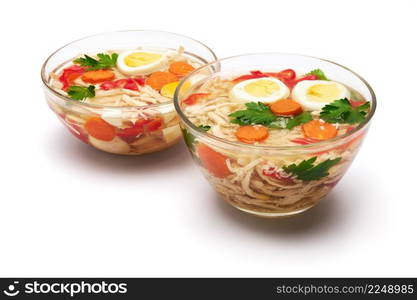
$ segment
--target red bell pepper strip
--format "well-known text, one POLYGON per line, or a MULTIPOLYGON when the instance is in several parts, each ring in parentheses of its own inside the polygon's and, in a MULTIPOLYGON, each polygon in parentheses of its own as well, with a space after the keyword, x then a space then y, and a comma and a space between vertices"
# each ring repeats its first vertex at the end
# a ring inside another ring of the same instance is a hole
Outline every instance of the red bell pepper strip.
POLYGON ((77 65, 73 65, 69 67, 64 69, 60 77, 59 76, 59 80, 63 85, 62 89, 65 90, 73 83, 73 81, 85 73, 86 69, 86 68, 77 65))
POLYGON ((295 138, 297 139, 292 139, 291 142, 302 145, 305 145, 315 143, 320 141, 310 138, 295 138))
POLYGON ((279 171, 278 170, 276 167, 270 167, 267 169, 263 169, 262 173, 263 175, 271 177, 283 183, 284 184, 289 185, 294 184, 294 180, 289 176, 279 171))
POLYGON ((207 93, 195 93, 193 94, 192 94, 182 101, 184 103, 188 105, 192 105, 196 104, 199 99, 201 98, 210 95, 207 93))
POLYGON ((143 86, 145 83, 145 79, 141 77, 137 77, 139 78, 133 78, 121 79, 110 81, 103 82, 100 86, 100 89, 105 90, 109 90, 117 88, 122 88, 132 90, 138 90, 138 85, 143 86))

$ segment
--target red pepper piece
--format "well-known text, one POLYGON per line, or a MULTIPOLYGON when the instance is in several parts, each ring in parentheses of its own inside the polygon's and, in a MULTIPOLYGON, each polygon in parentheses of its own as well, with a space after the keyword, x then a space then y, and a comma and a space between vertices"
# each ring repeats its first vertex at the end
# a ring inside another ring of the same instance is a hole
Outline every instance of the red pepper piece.
POLYGON ((160 118, 156 118, 147 123, 143 125, 145 132, 152 132, 157 130, 161 127, 162 123, 162 119, 160 118))
POLYGON ((357 101, 349 100, 350 104, 354 107, 358 107, 366 103, 366 101, 357 101))
POLYGON ((83 67, 77 65, 73 65, 69 67, 64 69, 60 77, 59 76, 59 80, 63 85, 62 89, 65 90, 72 84, 74 80, 75 80, 83 74, 85 73, 86 69, 83 67))
POLYGON ((267 77, 269 76, 265 74, 258 70, 253 70, 255 71, 250 71, 251 74, 243 75, 238 77, 234 79, 233 78, 233 82, 237 83, 238 82, 250 79, 262 78, 267 77))
POLYGON ((117 132, 117 136, 119 137, 128 143, 130 143, 134 141, 143 133, 143 129, 142 128, 132 127, 127 127, 129 128, 118 129, 117 132))
POLYGON ((292 176, 287 176, 282 173, 278 171, 276 167, 270 167, 267 169, 265 169, 262 171, 263 175, 271 177, 283 183, 284 184, 289 185, 294 184, 294 180, 290 177, 292 176))
POLYGON ((192 94, 182 101, 184 103, 188 105, 192 105, 196 104, 199 99, 203 97, 210 95, 206 93, 195 93, 193 94, 192 94))
POLYGON ((302 145, 305 145, 315 143, 320 141, 310 138, 297 138, 292 140, 291 141, 291 142, 302 145))

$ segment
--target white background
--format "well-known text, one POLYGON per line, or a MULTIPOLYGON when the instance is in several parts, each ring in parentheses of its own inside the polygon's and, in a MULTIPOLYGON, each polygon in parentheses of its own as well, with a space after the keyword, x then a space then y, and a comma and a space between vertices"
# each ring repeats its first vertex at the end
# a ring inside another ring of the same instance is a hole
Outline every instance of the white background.
POLYGON ((417 70, 416 55, 417 1, 312 1, 158 1, 57 1, 48 1, 7 1, 2 4, 0 22, 1 60, 0 79, 1 91, 0 122, 1 126, 0 169, 0 276, 417 276, 416 242, 417 212, 416 178, 417 70), (319 206, 299 216, 281 220, 265 220, 246 215, 220 201, 192 162, 183 144, 161 153, 140 157, 120 157, 99 152, 75 140, 58 121, 45 104, 39 75, 42 62, 54 50, 72 40, 95 33, 125 29, 157 29, 182 33, 206 43, 221 57, 244 53, 269 51, 302 53, 334 60, 353 69, 367 79, 373 87, 379 100, 376 115, 364 147, 344 179, 319 206))

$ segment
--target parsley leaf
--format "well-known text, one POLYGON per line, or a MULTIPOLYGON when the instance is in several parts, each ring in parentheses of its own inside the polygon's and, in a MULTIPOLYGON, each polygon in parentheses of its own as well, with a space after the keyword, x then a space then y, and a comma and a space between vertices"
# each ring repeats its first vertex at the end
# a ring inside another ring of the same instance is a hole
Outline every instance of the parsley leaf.
POLYGON ((320 69, 315 69, 306 74, 307 75, 314 75, 316 76, 318 80, 329 80, 325 75, 323 71, 320 69))
POLYGON ((320 114, 320 118, 329 123, 338 123, 345 124, 343 123, 352 124, 359 123, 364 121, 368 110, 370 106, 369 102, 367 102, 362 105, 357 107, 353 107, 350 102, 346 97, 342 99, 336 100, 329 104, 325 105, 320 114))
POLYGON ((206 132, 210 130, 211 128, 211 126, 205 125, 199 125, 201 126, 197 126, 204 131, 206 131, 206 132))
POLYGON ((289 118, 288 121, 286 128, 288 129, 292 129, 292 128, 301 124, 306 123, 312 120, 313 118, 310 112, 304 112, 292 118, 289 118))
POLYGON ((300 125, 309 121, 313 119, 310 112, 304 112, 294 117, 286 117, 278 116, 274 115, 268 106, 260 102, 256 103, 255 102, 245 103, 247 110, 240 110, 233 113, 228 116, 233 118, 230 123, 238 124, 242 126, 247 125, 260 124, 272 128, 287 129, 291 129, 296 126, 300 125))
POLYGON ((260 102, 256 103, 255 102, 251 102, 245 104, 247 108, 246 110, 240 110, 233 113, 229 114, 229 117, 232 117, 231 123, 242 125, 260 124, 267 126, 271 123, 277 120, 277 116, 275 116, 269 108, 269 107, 264 104, 260 102))
POLYGON ((184 140, 189 149, 192 151, 194 150, 195 136, 190 133, 185 129, 182 129, 182 133, 183 133, 184 140))
POLYGON ((93 70, 106 69, 114 67, 116 64, 118 56, 118 54, 114 53, 111 55, 102 53, 98 53, 100 54, 97 54, 98 60, 90 56, 86 55, 83 55, 85 56, 74 60, 73 62, 82 66, 87 67, 88 67, 88 70, 93 70))
POLYGON ((93 98, 95 95, 95 86, 93 85, 89 85, 88 87, 76 86, 70 86, 67 91, 67 93, 72 99, 77 100, 83 100, 86 98, 93 98))
POLYGON ((292 164, 288 166, 284 166, 283 168, 285 172, 291 174, 295 176, 299 179, 303 181, 307 181, 318 180, 324 177, 329 175, 329 169, 333 166, 340 162, 341 157, 334 159, 328 159, 314 166, 314 163, 318 157, 314 157, 307 160, 304 160, 297 165, 296 164, 292 164))

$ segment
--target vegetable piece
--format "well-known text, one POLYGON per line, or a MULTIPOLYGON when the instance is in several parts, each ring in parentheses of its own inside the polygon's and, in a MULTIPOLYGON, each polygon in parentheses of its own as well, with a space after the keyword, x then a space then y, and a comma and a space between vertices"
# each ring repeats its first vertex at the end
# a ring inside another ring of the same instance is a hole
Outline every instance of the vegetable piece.
POLYGON ((286 129, 291 129, 296 126, 306 123, 312 120, 313 119, 311 113, 309 112, 304 112, 298 115, 293 118, 288 119, 286 129))
POLYGON ((100 83, 114 79, 115 75, 111 70, 92 70, 94 71, 89 71, 83 74, 81 79, 85 82, 95 84, 100 83))
POLYGON ((73 62, 80 65, 84 67, 88 67, 88 70, 92 70, 107 69, 114 67, 115 67, 117 61, 118 55, 119 54, 114 53, 110 55, 109 54, 99 53, 98 55, 97 53, 98 60, 90 56, 86 55, 83 55, 85 56, 74 60, 73 62))
POLYGON ((203 98, 209 95, 208 93, 196 93, 189 95, 187 98, 182 101, 184 103, 188 105, 193 105, 197 103, 199 99, 203 98))
POLYGON ((240 127, 236 132, 235 134, 238 139, 242 142, 250 144, 255 142, 259 142, 264 140, 269 136, 269 132, 266 128, 261 126, 256 126, 248 125, 246 126, 240 127))
POLYGON ((59 76, 59 80, 63 85, 62 89, 65 90, 72 84, 74 80, 75 80, 83 74, 86 70, 84 67, 81 67, 77 65, 72 66, 64 69, 60 77, 59 76))
POLYGON ((93 85, 89 85, 88 87, 76 86, 71 86, 67 89, 67 93, 69 97, 75 100, 83 100, 87 98, 91 98, 95 97, 95 86, 93 85))
POLYGON ((292 139, 291 142, 302 145, 307 145, 313 143, 319 142, 320 141, 315 139, 309 138, 295 138, 297 139, 292 139))
POLYGON ((274 115, 268 106, 260 102, 256 103, 257 102, 251 102, 244 105, 248 108, 245 110, 240 110, 229 114, 229 117, 232 117, 231 123, 242 125, 251 125, 258 124, 268 126, 272 122, 277 121, 277 116, 274 115))
POLYGON ((236 78, 232 80, 233 83, 237 83, 246 80, 260 78, 268 77, 269 76, 265 74, 260 71, 250 71, 251 74, 243 75, 236 78))
POLYGON ((150 86, 154 89, 158 91, 165 85, 172 82, 178 81, 178 78, 173 74, 169 72, 162 72, 158 71, 153 73, 146 79, 146 84, 150 86))
POLYGON ((358 107, 366 103, 366 101, 354 101, 350 99, 349 101, 352 106, 354 107, 358 107))
POLYGON ((138 78, 117 79, 119 80, 110 81, 106 81, 104 82, 100 85, 100 89, 105 90, 109 90, 117 88, 122 88, 132 90, 138 90, 138 85, 143 86, 145 83, 145 79, 141 77, 136 77, 138 78))
POLYGON ((306 74, 304 75, 313 75, 317 78, 314 79, 323 80, 329 80, 321 69, 315 69, 306 74))
POLYGON ((89 134, 90 135, 97 139, 105 141, 109 141, 113 140, 116 136, 116 128, 113 126, 109 124, 99 117, 93 117, 89 119, 88 119, 85 124, 84 126, 86 130, 89 134))
POLYGON ((226 164, 227 157, 204 144, 199 144, 197 147, 197 153, 203 166, 213 175, 219 178, 224 178, 230 175, 231 173, 226 164))
POLYGON ((118 129, 117 130, 117 136, 119 137, 128 143, 132 143, 133 142, 143 133, 143 129, 135 127, 126 127, 128 128, 118 129))
POLYGON ((266 73, 263 73, 269 76, 274 77, 282 81, 290 81, 295 79, 296 77, 296 73, 294 70, 290 69, 286 69, 276 73, 270 72, 266 73))
POLYGON ((291 177, 291 175, 288 175, 283 172, 280 172, 278 168, 276 167, 270 167, 266 169, 264 169, 262 170, 262 174, 265 176, 272 177, 272 178, 277 180, 286 185, 290 185, 294 184, 294 180, 291 177))
POLYGON ((318 180, 324 177, 329 175, 329 169, 341 161, 341 157, 334 159, 328 159, 314 166, 314 162, 317 160, 317 156, 311 158, 307 160, 304 160, 297 165, 296 164, 292 164, 288 166, 284 166, 283 168, 285 172, 293 175, 298 179, 303 181, 307 181, 318 180))
POLYGON ((284 99, 273 103, 270 106, 271 111, 276 115, 287 116, 299 115, 303 110, 300 104, 297 102, 293 100, 289 99, 284 99))
POLYGON ((185 62, 184 62, 179 61, 171 63, 171 64, 169 68, 169 72, 179 77, 183 77, 187 75, 191 72, 195 70, 195 68, 189 64, 185 62))
POLYGON ((303 124, 302 127, 304 134, 306 137, 315 139, 320 140, 325 140, 333 138, 337 135, 337 128, 333 125, 325 122, 321 120, 312 120, 307 123, 303 124))
POLYGON ((202 125, 198 126, 200 129, 206 132, 210 130, 211 128, 211 126, 205 125, 202 125))
POLYGON ((359 123, 364 121, 368 110, 370 106, 369 101, 359 106, 355 107, 351 104, 347 98, 336 100, 331 103, 324 106, 320 114, 321 119, 322 119, 329 123, 338 123, 345 124, 343 123, 352 124, 359 123))
POLYGON ((195 136, 190 133, 185 129, 182 129, 182 135, 183 133, 184 140, 186 144, 191 151, 194 151, 195 147, 194 145, 195 141, 195 136))
POLYGON ((145 132, 152 132, 158 130, 162 125, 162 119, 160 118, 156 118, 151 120, 150 121, 143 125, 145 132))

